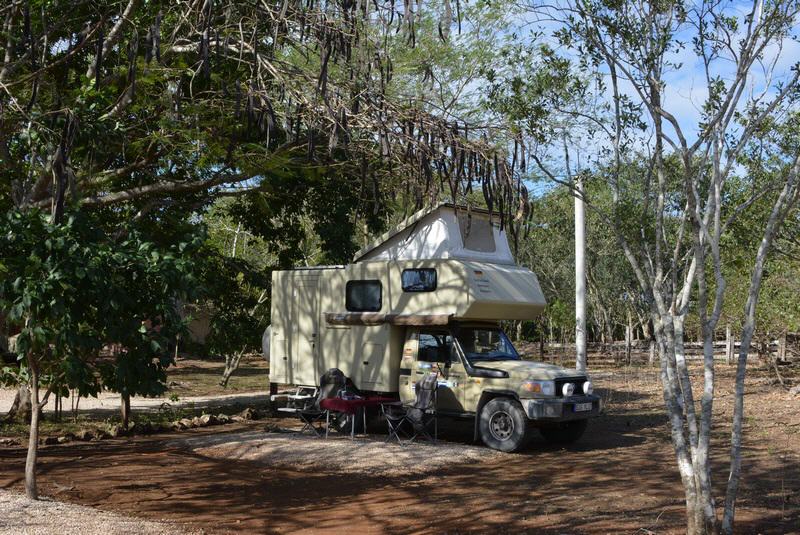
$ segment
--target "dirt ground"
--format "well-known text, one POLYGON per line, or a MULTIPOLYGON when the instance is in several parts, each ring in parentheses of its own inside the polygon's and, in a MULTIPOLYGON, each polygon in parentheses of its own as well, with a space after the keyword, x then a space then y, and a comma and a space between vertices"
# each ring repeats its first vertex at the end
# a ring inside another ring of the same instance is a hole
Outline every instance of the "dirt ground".
MULTIPOLYGON (((655 370, 605 369, 593 377, 607 403, 607 413, 591 423, 586 435, 577 444, 563 449, 547 445, 539 437, 524 453, 492 455, 458 463, 459 445, 471 446, 472 424, 454 421, 443 425, 439 436, 453 452, 453 465, 426 465, 425 449, 420 449, 418 462, 424 469, 390 477, 335 465, 328 469, 300 464, 296 466, 202 454, 186 439, 226 442, 230 433, 256 434, 288 424, 287 420, 270 420, 149 437, 47 446, 40 448, 40 489, 56 499, 150 520, 164 520, 208 533, 284 533, 288 532, 415 533, 421 532, 570 533, 682 533, 685 525, 682 491, 662 407, 660 387, 655 370)), ((749 375, 744 460, 737 512, 737 533, 800 534, 800 398, 774 385, 770 375, 754 372, 749 375)), ((713 433, 713 475, 717 499, 721 501, 726 480, 733 369, 721 366, 715 412, 718 424, 713 433)), ((0 447, 0 488, 21 490, 25 452, 20 447, 0 447)))
POLYGON ((0 490, 0 535, 50 535, 58 533, 89 535, 127 535, 134 533, 141 535, 179 535, 193 532, 184 526, 161 522, 144 521, 138 518, 101 511, 89 507, 65 503, 48 499, 32 500, 13 492, 0 490))
POLYGON ((272 428, 267 434, 262 430, 246 432, 196 436, 183 439, 171 444, 180 448, 188 447, 192 452, 211 458, 255 461, 264 466, 298 469, 305 471, 331 471, 341 473, 392 477, 414 475, 452 468, 461 464, 474 465, 504 454, 479 445, 471 446, 456 442, 446 441, 431 442, 423 441, 400 444, 395 441, 387 443, 385 436, 373 434, 367 437, 359 436, 356 441, 346 433, 332 433, 320 448, 320 439, 310 433, 299 434, 295 431, 282 428, 277 432, 272 428))

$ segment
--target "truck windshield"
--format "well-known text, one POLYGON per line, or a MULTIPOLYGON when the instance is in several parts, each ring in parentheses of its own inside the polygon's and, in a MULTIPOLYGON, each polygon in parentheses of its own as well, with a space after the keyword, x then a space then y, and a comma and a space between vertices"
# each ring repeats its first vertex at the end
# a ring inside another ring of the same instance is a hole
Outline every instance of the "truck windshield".
POLYGON ((519 355, 503 331, 497 328, 469 327, 461 327, 455 335, 463 352, 470 363, 485 361, 514 360, 520 360, 519 355))

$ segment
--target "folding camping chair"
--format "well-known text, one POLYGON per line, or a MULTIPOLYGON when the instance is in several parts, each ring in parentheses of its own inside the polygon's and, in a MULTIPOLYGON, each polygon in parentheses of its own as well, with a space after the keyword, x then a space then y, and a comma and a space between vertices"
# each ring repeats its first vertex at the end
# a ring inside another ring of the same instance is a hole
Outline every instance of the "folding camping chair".
POLYGON ((381 405, 388 425, 388 435, 386 442, 396 439, 401 444, 400 433, 412 442, 418 437, 423 437, 433 442, 438 438, 438 425, 436 411, 436 405, 438 381, 437 373, 427 373, 415 386, 416 397, 413 403, 400 405, 390 404, 381 405), (411 433, 407 433, 403 428, 404 424, 408 424, 411 428, 411 433), (433 423, 433 436, 429 431, 433 423))
POLYGON ((337 396, 341 390, 345 388, 346 379, 342 371, 333 367, 325 373, 320 379, 320 386, 316 390, 315 396, 306 396, 302 397, 298 396, 291 400, 297 404, 296 406, 283 408, 278 410, 285 412, 291 412, 297 414, 303 424, 303 426, 299 432, 301 434, 307 431, 311 431, 316 437, 323 437, 322 431, 316 426, 326 418, 326 411, 320 408, 320 402, 324 399, 333 398, 337 396))
POLYGON ((296 388, 293 392, 286 392, 270 395, 270 401, 273 402, 284 400, 287 406, 275 409, 279 412, 288 412, 295 413, 300 409, 304 407, 306 403, 312 400, 317 396, 318 390, 316 387, 305 387, 301 386, 296 388))

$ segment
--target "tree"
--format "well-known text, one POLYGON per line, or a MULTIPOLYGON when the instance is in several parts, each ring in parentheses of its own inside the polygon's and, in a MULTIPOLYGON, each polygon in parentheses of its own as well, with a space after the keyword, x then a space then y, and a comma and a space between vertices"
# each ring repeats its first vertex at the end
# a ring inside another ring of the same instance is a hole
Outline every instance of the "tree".
MULTIPOLYGON (((768 47, 778 47, 790 37, 800 6, 794 2, 765 3, 756 0, 745 15, 712 1, 689 6, 683 2, 585 3, 565 2, 556 8, 532 2, 531 11, 559 24, 553 36, 596 74, 596 87, 609 90, 599 106, 589 108, 573 97, 564 107, 562 91, 541 91, 542 72, 547 74, 562 63, 548 60, 546 68, 521 76, 498 108, 514 120, 523 119, 520 109, 553 109, 557 118, 585 127, 580 131, 595 144, 597 177, 608 182, 613 194, 612 210, 605 210, 561 177, 558 164, 542 150, 531 155, 539 172, 582 197, 613 233, 637 280, 653 325, 660 355, 663 393, 679 470, 686 493, 688 533, 708 533, 718 530, 719 521, 711 486, 709 455, 714 389, 713 339, 725 297, 722 244, 730 223, 758 199, 767 195, 773 205, 753 265, 748 314, 754 313, 762 267, 773 235, 796 197, 794 149, 777 156, 781 172, 772 175, 776 180, 767 183, 737 174, 737 166, 747 147, 797 105, 799 71, 795 68, 781 72, 777 61, 763 62, 766 74, 757 78, 757 89, 747 92, 768 47), (681 122, 666 97, 670 86, 669 73, 686 60, 697 61, 707 92, 696 128, 681 122), (691 310, 702 328, 704 369, 702 395, 697 406, 685 357, 684 345, 686 322, 691 310), (740 205, 726 195, 735 176, 747 182, 749 193, 740 205), (633 175, 629 164, 647 172, 633 175), (645 150, 624 150, 636 143, 645 150)), ((744 371, 738 371, 731 472, 721 529, 732 531, 738 456, 736 428, 740 428, 744 371)), ((544 147, 555 142, 551 120, 546 126, 522 124, 544 147)))
MULTIPOLYGON (((399 91, 393 79, 392 47, 413 48, 422 14, 390 4, 339 2, 269 4, 231 0, 219 3, 179 1, 165 6, 149 2, 60 2, 52 0, 37 3, 15 0, 2 9, 5 37, 0 40, 0 81, 4 96, 0 141, 3 182, 11 185, 3 202, 22 207, 62 207, 65 202, 96 210, 127 203, 138 217, 189 196, 201 203, 209 197, 269 191, 272 181, 304 169, 337 170, 378 203, 381 191, 393 191, 398 183, 415 186, 420 204, 426 192, 448 188, 455 198, 471 182, 496 182, 486 198, 497 199, 498 214, 510 212, 519 186, 513 179, 515 171, 498 151, 479 137, 486 129, 443 113, 432 113, 423 102, 399 91)), ((452 9, 442 23, 444 35, 453 24, 452 9)))
POLYGON ((259 350, 261 342, 261 334, 269 323, 269 301, 267 297, 270 286, 269 273, 256 269, 246 261, 226 256, 217 252, 208 251, 202 255, 204 259, 200 277, 202 288, 201 304, 211 312, 210 333, 206 340, 206 349, 211 353, 225 356, 226 365, 219 385, 226 386, 231 376, 238 368, 242 356, 246 353, 259 350))
POLYGON ((40 411, 55 388, 66 386, 77 388, 80 396, 95 394, 99 389, 97 366, 104 367, 101 352, 106 343, 125 344, 124 354, 133 354, 139 357, 113 369, 115 378, 128 377, 126 366, 137 366, 134 388, 140 390, 146 385, 159 380, 165 361, 154 364, 149 360, 163 352, 157 335, 151 330, 141 328, 144 321, 159 321, 165 334, 175 328, 174 314, 170 311, 183 288, 189 262, 175 254, 186 250, 162 253, 131 231, 126 238, 115 241, 99 230, 97 225, 82 215, 68 215, 63 222, 56 222, 38 210, 11 211, 3 220, 0 230, 0 293, 3 297, 0 307, 8 311, 8 322, 20 330, 15 350, 32 394, 32 410, 25 478, 26 494, 33 499, 37 499, 36 468, 40 411), (40 395, 40 385, 47 385, 44 395, 40 395))

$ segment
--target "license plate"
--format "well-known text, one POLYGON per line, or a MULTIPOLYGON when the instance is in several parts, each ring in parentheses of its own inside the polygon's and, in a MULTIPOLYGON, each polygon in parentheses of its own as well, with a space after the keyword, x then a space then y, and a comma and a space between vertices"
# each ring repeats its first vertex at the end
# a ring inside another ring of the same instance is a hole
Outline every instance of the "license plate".
POLYGON ((576 403, 574 406, 574 412, 580 412, 591 411, 592 409, 592 404, 593 403, 590 402, 586 403, 576 403))

